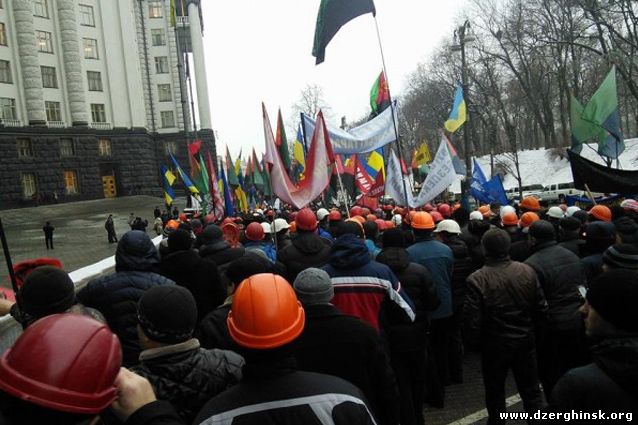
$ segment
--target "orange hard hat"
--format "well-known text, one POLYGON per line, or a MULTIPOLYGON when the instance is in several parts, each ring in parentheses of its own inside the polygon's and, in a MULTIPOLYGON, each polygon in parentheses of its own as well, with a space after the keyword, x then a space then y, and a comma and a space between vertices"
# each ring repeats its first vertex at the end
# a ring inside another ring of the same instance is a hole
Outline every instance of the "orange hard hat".
POLYGON ((487 205, 483 205, 479 207, 478 210, 483 216, 483 217, 488 218, 490 215, 491 211, 489 206, 487 205))
POLYGON ((372 214, 368 214, 366 217, 366 221, 376 221, 377 219, 376 215, 372 214))
POLYGON ((429 213, 422 211, 415 213, 411 220, 411 227, 415 229, 431 230, 435 228, 435 224, 433 218, 429 213))
POLYGON ((536 213, 532 212, 525 212, 521 217, 519 221, 519 227, 524 228, 526 228, 530 226, 535 222, 540 220, 539 216, 536 213))
POLYGON ((365 217, 371 213, 370 209, 366 207, 363 207, 361 210, 360 215, 364 217, 365 217))
POLYGON ((361 224, 363 224, 366 220, 365 218, 360 215, 357 215, 352 217, 348 220, 353 220, 361 224))
POLYGON ((390 220, 386 220, 385 223, 385 229, 391 229, 396 227, 394 222, 390 220))
POLYGON ((510 212, 505 214, 504 214, 501 220, 502 220, 502 224, 505 226, 517 226, 519 222, 519 220, 515 212, 510 212))
POLYGON ((596 205, 590 209, 588 213, 595 218, 602 221, 607 222, 612 222, 612 215, 611 211, 607 206, 603 205, 596 205))
POLYGON ((352 217, 355 216, 363 214, 362 213, 362 208, 358 206, 353 206, 350 210, 350 214, 348 214, 352 217))
POLYGON ((169 220, 166 225, 165 228, 172 230, 174 230, 178 228, 180 223, 176 220, 169 220))
POLYGON ((296 233, 297 227, 297 225, 295 221, 292 222, 288 224, 290 225, 289 229, 289 232, 292 233, 296 233))
POLYGON ((291 284, 282 277, 271 273, 263 273, 250 276, 241 283, 234 294, 232 306, 227 318, 228 329, 232 339, 240 346, 255 349, 271 349, 285 345, 296 339, 303 331, 305 320, 304 310, 297 298, 291 284))
POLYGON ((539 201, 536 197, 532 196, 527 196, 521 201, 520 206, 523 209, 530 211, 536 212, 540 210, 540 205, 539 201))

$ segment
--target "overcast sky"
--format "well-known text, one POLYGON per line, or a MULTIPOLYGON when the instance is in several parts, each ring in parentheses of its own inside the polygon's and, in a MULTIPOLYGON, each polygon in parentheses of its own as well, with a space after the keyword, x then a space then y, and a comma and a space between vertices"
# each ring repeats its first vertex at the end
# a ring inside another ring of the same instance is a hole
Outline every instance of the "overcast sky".
MULTIPOLYGON (((232 156, 236 156, 242 146, 244 154, 255 147, 258 153, 264 151, 263 123, 261 116, 261 101, 265 102, 274 129, 277 109, 281 107, 284 120, 288 120, 303 88, 308 84, 317 84, 324 89, 326 103, 332 108, 332 123, 338 126, 341 115, 352 121, 369 113, 369 90, 382 68, 381 56, 373 17, 369 14, 358 17, 341 28, 326 49, 325 61, 316 67, 312 49, 316 18, 320 0, 214 1, 202 1, 204 25, 204 41, 213 128, 218 134, 217 149, 220 154, 229 146, 232 156)), ((452 38, 454 28, 461 20, 466 0, 375 0, 378 22, 390 86, 393 96, 401 93, 407 76, 414 70, 419 62, 424 62, 442 40, 452 38)))

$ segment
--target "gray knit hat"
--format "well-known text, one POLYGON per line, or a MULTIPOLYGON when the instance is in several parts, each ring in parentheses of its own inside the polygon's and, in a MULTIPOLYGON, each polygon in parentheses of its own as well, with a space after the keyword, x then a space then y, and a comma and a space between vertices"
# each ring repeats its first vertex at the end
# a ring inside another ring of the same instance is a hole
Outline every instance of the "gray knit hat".
POLYGON ((303 305, 324 304, 329 303, 334 296, 334 290, 331 281, 330 276, 323 270, 315 268, 308 268, 299 273, 293 284, 294 289, 298 299, 303 305))
POLYGON ((613 268, 621 268, 638 270, 638 250, 634 245, 628 244, 617 244, 608 247, 604 253, 602 259, 603 263, 613 268))

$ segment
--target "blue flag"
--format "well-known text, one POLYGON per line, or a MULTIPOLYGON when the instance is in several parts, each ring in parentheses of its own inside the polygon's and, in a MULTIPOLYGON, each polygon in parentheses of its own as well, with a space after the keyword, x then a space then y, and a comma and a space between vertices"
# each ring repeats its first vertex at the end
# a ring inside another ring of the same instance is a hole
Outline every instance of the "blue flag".
POLYGON ((497 202, 503 205, 507 205, 508 201, 500 178, 498 175, 493 176, 488 182, 478 162, 474 158, 473 162, 474 162, 470 194, 480 202, 486 204, 497 202))

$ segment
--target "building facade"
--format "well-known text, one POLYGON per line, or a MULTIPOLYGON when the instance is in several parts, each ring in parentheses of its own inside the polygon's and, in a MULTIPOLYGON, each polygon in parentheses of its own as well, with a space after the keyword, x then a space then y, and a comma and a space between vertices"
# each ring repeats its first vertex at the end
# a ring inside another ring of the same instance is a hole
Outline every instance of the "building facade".
POLYGON ((172 18, 171 0, 0 0, 0 180, 0 208, 135 194, 161 195, 162 191, 159 170, 160 164, 171 165, 167 153, 173 153, 187 168, 187 143, 197 135, 212 154, 216 154, 212 129, 204 60, 200 2, 196 0, 175 0, 177 16, 172 18), (191 52, 193 88, 197 93, 199 122, 193 122, 186 78, 186 62, 181 58, 191 52))

